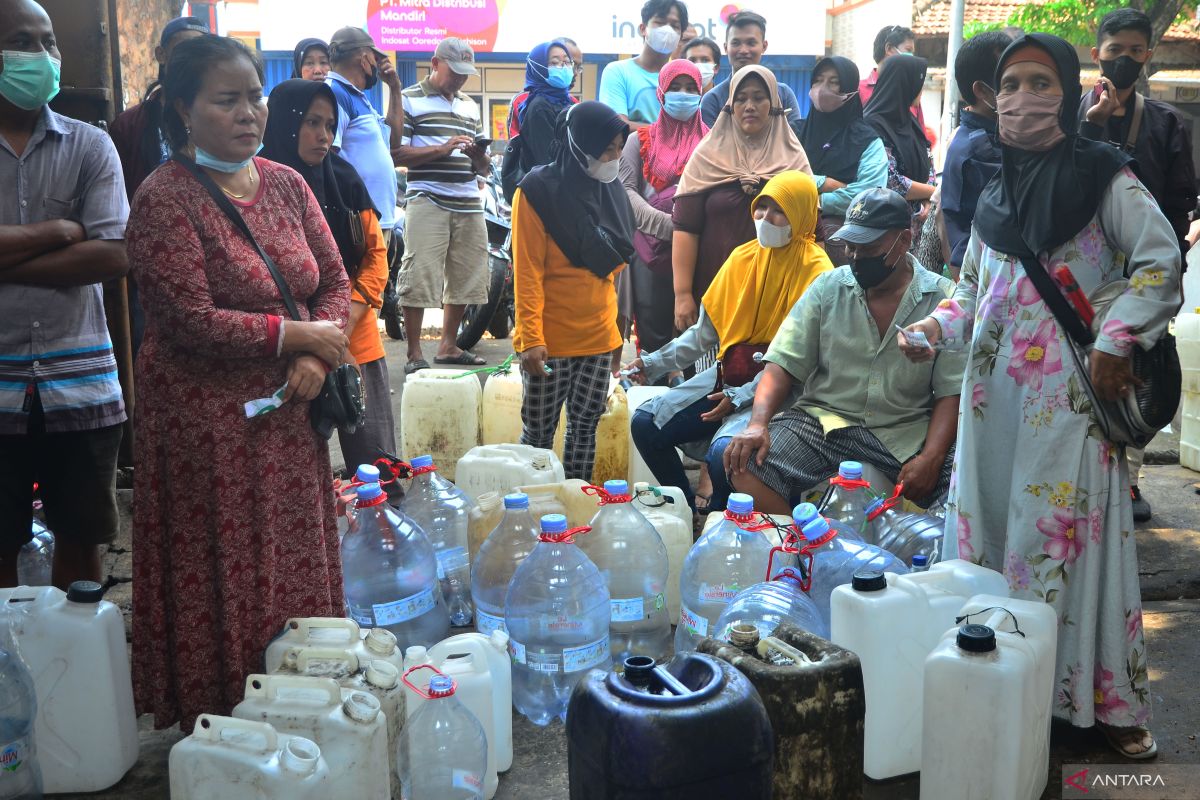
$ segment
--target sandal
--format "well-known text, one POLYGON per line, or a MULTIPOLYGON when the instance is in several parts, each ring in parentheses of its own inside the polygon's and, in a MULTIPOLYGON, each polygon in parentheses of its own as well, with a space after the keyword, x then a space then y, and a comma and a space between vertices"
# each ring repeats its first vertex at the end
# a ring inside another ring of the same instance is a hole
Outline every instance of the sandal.
POLYGON ((441 365, 450 365, 476 367, 486 365, 487 361, 466 350, 462 350, 459 354, 452 356, 435 356, 434 363, 441 365))
POLYGON ((710 511, 711 507, 711 496, 707 496, 696 494, 694 497, 694 509, 696 513, 706 517, 710 511))
POLYGON ((405 375, 410 375, 415 372, 420 370, 429 369, 430 367, 429 363, 424 358, 412 360, 407 362, 404 368, 405 375))
POLYGON ((1157 754, 1157 743, 1148 729, 1143 726, 1119 727, 1110 726, 1097 722, 1097 727, 1103 734, 1108 743, 1113 750, 1124 757, 1135 760, 1142 760, 1154 758, 1157 754), (1145 741, 1148 737, 1150 745, 1146 746, 1145 741))

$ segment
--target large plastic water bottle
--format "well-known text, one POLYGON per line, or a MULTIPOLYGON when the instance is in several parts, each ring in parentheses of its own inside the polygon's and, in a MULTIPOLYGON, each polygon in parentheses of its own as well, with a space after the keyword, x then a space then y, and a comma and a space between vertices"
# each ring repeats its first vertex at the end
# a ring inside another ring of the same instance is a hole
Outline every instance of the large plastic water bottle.
POLYGON ((500 523, 487 537, 475 558, 472 570, 471 592, 474 603, 476 630, 486 636, 495 630, 505 630, 504 605, 507 592, 516 569, 534 549, 538 541, 538 529, 529 511, 529 497, 523 493, 513 493, 504 497, 505 511, 500 523))
MULTIPOLYGON (((410 519, 391 510, 379 482, 358 485, 354 525, 342 539, 341 556, 346 601, 350 615, 360 626, 384 628, 394 634, 401 649, 414 645, 431 646, 449 634, 449 616, 436 579, 436 561, 432 547, 423 532, 410 519)), ((358 474, 371 470, 378 479, 378 470, 364 465, 358 474)))
MULTIPOLYGON (((843 540, 825 518, 819 517, 803 525, 802 532, 805 541, 801 549, 801 560, 808 574, 807 592, 819 611, 822 629, 811 631, 828 640, 830 631, 830 595, 837 586, 850 583, 855 572, 866 569, 903 574, 908 572, 906 565, 890 553, 871 544, 843 540)), ((793 511, 795 518, 806 518, 810 516, 809 504, 802 504, 793 511)))
MULTIPOLYGON (((825 517, 826 522, 835 530, 841 539, 851 541, 865 541, 864 537, 860 531, 848 524, 831 517, 825 517)), ((793 513, 805 514, 805 517, 792 517, 795 524, 794 531, 802 530, 803 526, 823 515, 814 504, 808 503, 802 503, 795 508, 793 513)))
POLYGON ((401 507, 427 535, 437 555, 439 581, 454 625, 462 627, 472 621, 472 603, 470 593, 471 574, 468 549, 469 535, 469 514, 476 504, 452 483, 438 475, 431 456, 425 455, 413 459, 411 465, 414 471, 414 479, 401 507))
POLYGON ((941 561, 945 521, 928 515, 894 510, 899 501, 899 494, 887 500, 880 498, 872 501, 867 507, 868 524, 866 541, 888 551, 912 568, 914 556, 923 555, 927 566, 941 561))
POLYGON ((763 582, 771 555, 771 545, 755 528, 752 496, 740 493, 730 494, 724 519, 703 535, 689 552, 682 571, 680 585, 681 609, 674 644, 676 654, 695 650, 701 640, 712 633, 725 606, 745 588, 763 582))
POLYGON ((403 800, 480 800, 484 795, 484 784, 487 765, 487 739, 482 723, 454 696, 456 685, 452 679, 429 665, 419 665, 407 671, 404 677, 405 684, 428 700, 406 723, 396 757, 403 800), (409 677, 415 670, 430 669, 436 673, 430 681, 427 692, 410 681, 409 677))
POLYGON ((577 531, 568 532, 565 515, 544 515, 537 546, 515 572, 506 597, 505 617, 512 660, 513 706, 537 725, 547 725, 555 716, 565 720, 569 697, 575 686, 591 668, 608 667, 611 661, 609 640, 610 598, 605 582, 598 569, 572 541, 577 531))
POLYGON ((641 655, 663 660, 670 654, 671 638, 670 618, 665 595, 669 573, 669 564, 666 546, 654 526, 633 505, 627 482, 623 480, 606 481, 601 495, 602 506, 593 519, 590 533, 579 540, 579 547, 597 567, 606 581, 610 597, 610 647, 614 665, 621 665, 628 656, 641 655))
POLYGON ((830 520, 837 520, 855 532, 861 540, 867 524, 867 505, 877 496, 872 492, 869 482, 863 479, 863 468, 861 462, 851 461, 844 461, 840 463, 838 475, 830 479, 830 491, 820 509, 822 515, 830 520))
POLYGON ((20 655, 15 643, 7 614, 0 609, 0 800, 40 800, 43 795, 42 774, 37 760, 33 728, 36 715, 36 694, 32 675, 20 655))
POLYGON ((794 568, 786 567, 770 581, 752 586, 739 593, 726 607, 718 619, 713 637, 722 641, 731 642, 731 629, 738 624, 751 624, 758 630, 760 639, 771 636, 780 623, 785 620, 808 632, 819 633, 822 623, 819 609, 808 595, 804 593, 802 576, 794 568))
POLYGON ((54 548, 54 537, 51 531, 35 519, 32 523, 33 538, 19 549, 17 563, 18 585, 33 586, 49 586, 51 582, 54 548))

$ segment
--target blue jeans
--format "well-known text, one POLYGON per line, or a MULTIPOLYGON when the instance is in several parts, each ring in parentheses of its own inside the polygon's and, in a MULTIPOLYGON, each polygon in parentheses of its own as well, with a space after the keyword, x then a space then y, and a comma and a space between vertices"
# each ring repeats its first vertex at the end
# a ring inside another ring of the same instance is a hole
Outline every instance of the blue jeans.
MULTIPOLYGON (((706 398, 702 398, 679 412, 661 428, 656 425, 652 413, 639 409, 631 419, 631 432, 635 445, 645 462, 661 485, 679 487, 684 493, 690 506, 694 508, 695 498, 676 447, 685 443, 710 439, 721 427, 722 422, 706 422, 700 419, 701 414, 711 411, 715 404, 706 398)), ((730 437, 724 437, 713 442, 709 449, 706 459, 713 484, 712 509, 723 508, 730 491, 723 464, 723 454, 730 437)))

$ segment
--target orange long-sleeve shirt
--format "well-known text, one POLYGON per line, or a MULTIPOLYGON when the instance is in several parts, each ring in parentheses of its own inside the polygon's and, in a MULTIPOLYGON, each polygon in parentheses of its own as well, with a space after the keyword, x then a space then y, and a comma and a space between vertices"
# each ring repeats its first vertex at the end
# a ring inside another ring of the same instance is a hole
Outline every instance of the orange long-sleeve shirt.
POLYGON ((365 364, 385 357, 385 352, 377 321, 377 311, 382 305, 382 295, 388 279, 388 267, 387 250, 377 216, 370 209, 361 213, 367 248, 356 278, 352 284, 351 302, 366 303, 370 308, 349 335, 349 350, 358 364, 365 364))
POLYGON ((546 230, 539 215, 518 189, 512 204, 513 240, 516 310, 516 328, 513 339, 514 349, 519 353, 536 346, 546 346, 550 357, 567 357, 604 354, 613 351, 622 341, 617 322, 617 299, 613 280, 624 264, 602 280, 587 269, 573 266, 546 230))

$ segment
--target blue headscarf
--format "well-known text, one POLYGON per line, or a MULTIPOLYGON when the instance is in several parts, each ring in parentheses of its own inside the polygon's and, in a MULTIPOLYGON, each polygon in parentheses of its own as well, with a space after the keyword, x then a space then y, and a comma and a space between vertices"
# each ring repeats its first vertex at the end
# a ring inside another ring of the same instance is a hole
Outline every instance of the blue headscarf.
POLYGON ((535 98, 543 98, 556 108, 571 105, 572 99, 568 89, 559 89, 549 84, 548 77, 549 51, 554 46, 566 51, 565 45, 552 41, 537 45, 530 52, 527 58, 525 76, 525 89, 528 95, 520 110, 518 122, 523 118, 525 110, 535 98))

